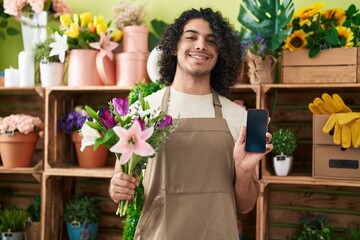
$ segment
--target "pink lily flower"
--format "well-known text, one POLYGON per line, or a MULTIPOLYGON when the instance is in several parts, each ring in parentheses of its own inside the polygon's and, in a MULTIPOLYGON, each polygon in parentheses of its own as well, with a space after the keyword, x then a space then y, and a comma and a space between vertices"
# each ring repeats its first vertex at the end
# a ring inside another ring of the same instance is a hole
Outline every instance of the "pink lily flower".
POLYGON ((101 36, 100 41, 98 42, 91 43, 89 44, 92 48, 100 50, 101 57, 105 57, 105 56, 109 57, 110 60, 113 60, 113 52, 112 52, 118 45, 118 43, 111 41, 110 40, 110 36, 111 35, 102 33, 101 36))
POLYGON ((153 126, 143 131, 141 129, 141 125, 135 120, 133 124, 128 130, 119 126, 115 126, 113 129, 114 131, 120 139, 117 143, 110 148, 110 151, 116 153, 121 153, 120 162, 121 165, 127 163, 133 154, 145 157, 155 154, 154 148, 148 143, 145 141, 152 136, 153 132, 153 126))

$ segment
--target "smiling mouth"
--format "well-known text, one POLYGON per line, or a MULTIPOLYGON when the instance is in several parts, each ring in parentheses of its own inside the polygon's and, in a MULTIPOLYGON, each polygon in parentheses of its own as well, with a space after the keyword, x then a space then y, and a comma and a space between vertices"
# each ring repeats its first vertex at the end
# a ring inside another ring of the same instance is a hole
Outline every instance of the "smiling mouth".
POLYGON ((187 54, 192 58, 202 60, 206 60, 210 59, 210 56, 206 54, 191 53, 187 54))

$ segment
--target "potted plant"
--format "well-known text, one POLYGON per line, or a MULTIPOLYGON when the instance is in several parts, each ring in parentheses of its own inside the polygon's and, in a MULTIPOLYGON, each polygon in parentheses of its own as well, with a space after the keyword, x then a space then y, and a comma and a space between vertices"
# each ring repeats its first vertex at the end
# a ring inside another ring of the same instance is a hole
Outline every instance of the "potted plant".
POLYGON ((13 167, 30 167, 34 152, 36 144, 40 136, 44 135, 43 134, 43 124, 42 120, 38 117, 33 116, 24 114, 13 114, 0 119, 0 151, 1 157, 4 167, 12 168, 13 167))
POLYGON ((251 83, 268 83, 273 82, 273 70, 280 48, 285 38, 290 35, 292 29, 287 27, 291 20, 295 8, 292 0, 283 1, 277 0, 270 1, 266 0, 253 1, 251 0, 243 0, 241 4, 238 19, 242 26, 240 33, 241 39, 249 68, 249 77, 251 83), (261 66, 259 70, 257 66, 261 66))
POLYGON ((81 142, 86 140, 85 138, 83 141, 83 137, 80 131, 86 120, 89 116, 83 108, 82 106, 77 106, 73 110, 66 114, 61 117, 58 122, 58 130, 62 130, 65 134, 70 135, 74 144, 76 152, 77 159, 80 167, 89 168, 99 167, 103 167, 106 163, 108 152, 108 148, 101 146, 95 150, 89 146, 81 149, 81 142))
POLYGON ((21 209, 14 207, 10 207, 12 208, 6 208, 2 210, 0 210, 0 230, 2 238, 0 239, 7 240, 23 240, 24 238, 24 232, 28 215, 26 209, 21 209))
POLYGON ((35 196, 33 202, 27 209, 28 215, 29 213, 27 224, 28 225, 25 231, 26 239, 29 240, 36 240, 40 239, 40 226, 41 206, 41 200, 40 196, 35 196))
POLYGON ((64 70, 64 59, 58 55, 52 55, 52 49, 51 47, 55 40, 54 38, 47 38, 44 42, 40 42, 36 44, 33 50, 34 57, 35 61, 35 64, 39 64, 40 68, 40 77, 41 83, 43 87, 60 86, 62 82, 64 70))
POLYGON ((100 209, 95 200, 95 199, 89 196, 82 196, 74 195, 66 205, 64 209, 64 219, 67 225, 67 231, 69 240, 74 240, 83 239, 96 240, 96 237, 98 229, 98 221, 100 217, 100 209))
POLYGON ((333 239, 332 236, 332 231, 331 227, 325 225, 328 221, 328 217, 324 215, 318 215, 313 217, 305 215, 299 218, 300 226, 300 227, 295 233, 290 236, 287 236, 286 240, 299 240, 297 239, 306 240, 321 239, 325 240, 329 240, 333 239))
POLYGON ((273 133, 271 141, 273 145, 273 152, 277 155, 273 159, 273 164, 276 176, 287 176, 292 168, 293 158, 292 154, 295 150, 297 146, 297 138, 295 134, 291 131, 287 129, 279 129, 273 133))

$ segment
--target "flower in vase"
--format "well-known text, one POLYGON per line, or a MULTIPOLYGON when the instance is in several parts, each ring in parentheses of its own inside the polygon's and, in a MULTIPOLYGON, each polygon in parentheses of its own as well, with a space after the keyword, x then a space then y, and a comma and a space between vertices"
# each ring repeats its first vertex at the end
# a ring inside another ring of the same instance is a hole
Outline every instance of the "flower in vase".
POLYGON ((110 59, 112 60, 113 58, 113 50, 118 47, 118 43, 115 42, 110 40, 110 34, 108 33, 102 33, 101 35, 100 42, 90 43, 90 45, 92 48, 100 50, 100 53, 101 57, 105 57, 106 56, 110 59))
POLYGON ((141 25, 145 23, 144 14, 145 2, 134 1, 130 0, 122 0, 112 8, 114 15, 114 21, 117 28, 122 29, 127 26, 137 25, 141 25))
POLYGON ((33 13, 40 13, 41 11, 45 11, 53 13, 54 17, 57 17, 63 14, 70 12, 70 7, 65 1, 61 0, 4 0, 3 4, 5 13, 13 16, 18 20, 22 14, 27 16, 33 13))
POLYGON ((43 130, 44 128, 42 120, 38 117, 33 116, 25 114, 13 114, 3 118, 0 118, 0 134, 5 134, 3 133, 11 134, 17 131, 23 134, 27 134, 34 131, 39 131, 39 135, 42 136, 43 134, 43 130))
POLYGON ((67 36, 65 35, 61 36, 58 32, 55 32, 54 36, 55 40, 55 42, 50 43, 49 46, 51 49, 49 56, 50 57, 58 55, 59 57, 60 62, 62 63, 64 62, 66 53, 69 48, 68 44, 67 43, 67 36))
POLYGON ((336 8, 325 10, 321 9, 326 5, 322 2, 318 2, 294 12, 293 18, 288 27, 292 28, 292 32, 284 42, 283 49, 287 49, 291 51, 304 48, 309 49, 309 57, 314 57, 322 50, 333 48, 344 48, 360 46, 360 11, 352 3, 347 10, 336 8))
MULTIPOLYGON (((72 15, 66 14, 60 16, 60 27, 54 31, 58 32, 61 36, 67 36, 67 44, 69 45, 69 49, 91 49, 90 43, 97 43, 108 46, 110 41, 117 43, 121 41, 122 35, 121 30, 110 26, 110 22, 106 23, 103 16, 99 15, 93 17, 90 12, 85 12, 80 14, 76 13, 72 15), (103 33, 106 37, 111 39, 107 43, 106 41, 107 39, 100 40, 103 33)), ((110 46, 113 47, 114 46, 111 42, 110 46)), ((107 46, 106 50, 110 49, 107 46)))

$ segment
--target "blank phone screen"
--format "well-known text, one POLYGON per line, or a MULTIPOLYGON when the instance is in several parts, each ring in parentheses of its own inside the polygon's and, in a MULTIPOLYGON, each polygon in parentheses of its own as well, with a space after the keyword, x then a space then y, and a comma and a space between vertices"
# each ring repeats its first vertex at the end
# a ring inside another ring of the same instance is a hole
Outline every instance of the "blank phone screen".
POLYGON ((268 111, 265 109, 249 109, 247 115, 246 139, 246 147, 245 147, 247 152, 257 152, 261 153, 265 152, 266 148, 266 136, 268 120, 268 111))

